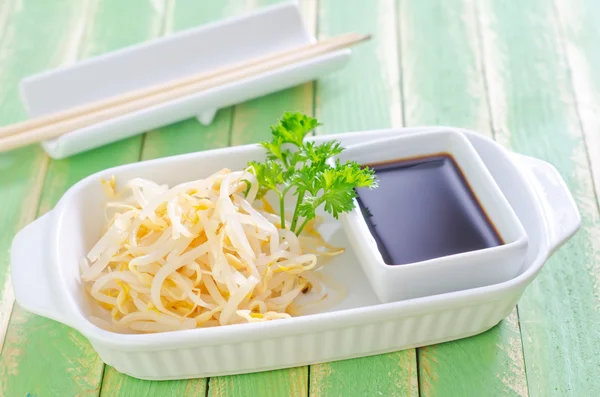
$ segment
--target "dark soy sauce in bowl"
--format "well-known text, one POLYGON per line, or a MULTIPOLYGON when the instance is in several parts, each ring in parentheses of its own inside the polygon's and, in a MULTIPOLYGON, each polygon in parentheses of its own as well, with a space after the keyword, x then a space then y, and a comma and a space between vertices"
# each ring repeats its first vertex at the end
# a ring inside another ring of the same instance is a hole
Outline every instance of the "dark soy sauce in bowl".
POLYGON ((463 174, 453 158, 447 154, 435 155, 368 165, 374 169, 379 182, 379 188, 371 190, 365 188, 357 189, 358 201, 364 217, 383 257, 384 262, 389 265, 402 265, 455 254, 495 247, 504 243, 469 186, 463 174))

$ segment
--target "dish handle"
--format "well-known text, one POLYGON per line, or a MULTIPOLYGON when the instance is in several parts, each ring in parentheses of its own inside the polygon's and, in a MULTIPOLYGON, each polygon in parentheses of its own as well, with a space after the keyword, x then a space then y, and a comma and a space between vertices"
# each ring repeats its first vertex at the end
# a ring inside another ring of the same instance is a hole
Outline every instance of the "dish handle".
POLYGON ((10 254, 11 268, 11 276, 15 297, 18 304, 28 311, 66 324, 63 311, 52 288, 54 277, 50 271, 51 262, 49 250, 49 244, 51 240, 50 228, 52 219, 51 211, 28 225, 19 232, 13 240, 10 254))
POLYGON ((580 226, 581 220, 577 206, 566 184, 556 168, 549 163, 530 157, 516 154, 518 161, 526 167, 529 180, 542 207, 548 239, 549 251, 550 256, 576 233, 580 226))

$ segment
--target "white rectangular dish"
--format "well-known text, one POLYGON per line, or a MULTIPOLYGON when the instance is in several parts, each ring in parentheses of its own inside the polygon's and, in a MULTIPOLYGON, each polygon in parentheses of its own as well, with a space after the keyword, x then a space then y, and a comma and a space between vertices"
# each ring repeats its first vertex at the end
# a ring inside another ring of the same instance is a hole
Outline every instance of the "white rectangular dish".
MULTIPOLYGON (((406 236, 405 241, 398 241, 399 236, 388 235, 388 243, 377 243, 359 205, 355 205, 354 210, 340 215, 340 219, 349 241, 380 301, 389 302, 438 294, 494 284, 507 281, 516 276, 522 265, 528 242, 527 234, 513 210, 478 154, 464 134, 453 130, 440 130, 419 132, 353 145, 337 156, 342 162, 353 160, 363 165, 388 163, 443 154, 450 156, 467 183, 467 189, 460 192, 464 194, 470 190, 492 226, 488 232, 497 234, 501 243, 495 246, 399 264, 389 264, 385 262, 380 249, 387 246, 409 253, 411 246, 418 246, 422 237, 428 240, 428 250, 441 251, 447 249, 447 242, 438 239, 448 240, 448 235, 434 236, 434 232, 421 237, 416 228, 429 218, 424 212, 436 211, 436 205, 426 205, 431 198, 421 196, 417 190, 424 190, 423 185, 406 187, 395 196, 386 196, 381 193, 368 196, 378 198, 379 206, 368 208, 376 214, 394 207, 393 214, 382 215, 413 226, 411 236, 406 236), (401 208, 398 203, 402 202, 399 196, 406 197, 412 195, 420 196, 418 213, 412 208, 401 208)), ((468 228, 477 229, 477 233, 486 232, 471 216, 470 222, 458 224, 452 218, 452 236, 466 232, 468 228)), ((460 202, 460 198, 453 195, 452 189, 447 189, 442 203, 460 202)), ((413 172, 420 172, 420 179, 425 177, 424 172, 440 172, 431 167, 417 171, 413 168, 413 172)), ((397 183, 399 179, 386 179, 385 183, 397 183)), ((380 186, 379 190, 390 190, 391 186, 380 186)), ((471 199, 459 205, 473 204, 471 199)), ((444 181, 436 180, 438 187, 444 181)), ((443 179, 448 181, 452 174, 443 179)))
MULTIPOLYGON (((103 361, 117 370, 137 378, 157 380, 191 378, 263 371, 377 354, 458 339, 480 333, 494 326, 511 312, 524 290, 542 268, 547 258, 577 231, 581 222, 574 201, 558 172, 545 162, 507 152, 496 143, 473 132, 460 130, 468 137, 516 213, 529 236, 528 250, 518 276, 508 281, 488 286, 384 304, 379 303, 347 241, 339 223, 332 220, 326 221, 320 231, 330 243, 350 249, 325 266, 325 273, 348 289, 347 297, 326 312, 284 320, 152 334, 120 334, 99 329, 86 319, 90 307, 82 287, 78 262, 99 234, 103 215, 102 208, 105 198, 99 179, 115 175, 119 182, 135 177, 148 178, 160 183, 174 184, 207 175, 223 166, 233 169, 245 166, 248 160, 261 160, 265 153, 258 145, 239 146, 166 158, 123 166, 103 171, 80 181, 66 193, 54 209, 23 229, 15 238, 11 250, 11 274, 17 302, 25 309, 71 326, 87 337, 103 361)), ((345 146, 378 138, 447 127, 430 127, 417 129, 398 129, 341 134, 314 138, 319 141, 337 139, 345 146)))
MULTIPOLYGON (((21 82, 21 98, 30 118, 41 116, 109 98, 114 96, 179 79, 184 77, 314 42, 315 38, 305 29, 296 0, 260 9, 250 13, 187 30, 82 61, 73 65, 59 68, 28 77, 21 82)), ((42 147, 51 158, 60 159, 182 120, 195 117, 203 124, 210 124, 217 110, 226 107, 309 81, 342 67, 349 61, 351 50, 344 49, 239 81, 194 94, 70 132, 57 138, 43 142, 42 147)))

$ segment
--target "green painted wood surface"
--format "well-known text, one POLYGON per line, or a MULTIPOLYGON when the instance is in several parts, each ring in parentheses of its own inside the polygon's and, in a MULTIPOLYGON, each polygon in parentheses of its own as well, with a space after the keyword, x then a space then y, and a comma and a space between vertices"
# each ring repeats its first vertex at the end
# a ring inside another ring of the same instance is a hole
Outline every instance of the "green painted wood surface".
MULTIPOLYGON (((63 325, 29 313, 16 306, 11 317, 2 358, 2 368, 9 368, 11 375, 3 378, 2 385, 6 395, 65 396, 98 393, 102 381, 103 364, 89 343, 78 332, 63 325)), ((77 29, 73 33, 69 47, 71 62, 76 57, 87 57, 146 40, 157 35, 162 28, 162 13, 152 3, 142 0, 128 1, 128 7, 122 7, 120 0, 100 0, 80 3, 82 8, 69 25, 77 29)), ((141 136, 110 145, 60 161, 50 161, 41 196, 38 216, 53 207, 66 189, 82 178, 99 170, 129 162, 137 161, 139 156, 141 136)), ((59 15, 67 11, 66 4, 59 5, 55 12, 59 15)), ((40 18, 48 18, 42 14, 40 18)), ((24 44, 32 45, 31 41, 24 44)))
POLYGON ((327 396, 418 396, 417 367, 415 350, 411 349, 402 352, 385 354, 363 358, 345 360, 311 366, 310 387, 310 396, 320 397, 327 396))
MULTIPOLYGON (((319 80, 316 89, 316 115, 324 125, 317 131, 322 134, 402 126, 401 86, 400 82, 398 26, 398 12, 395 1, 385 0, 353 3, 353 7, 347 7, 344 0, 320 0, 318 29, 321 39, 348 31, 370 32, 374 37, 371 41, 353 49, 353 60, 346 68, 319 80)), ((415 349, 405 351, 311 366, 310 396, 418 396, 417 367, 415 349)))
POLYGON ((600 9, 600 2, 593 0, 555 0, 556 17, 559 23, 562 46, 565 52, 566 63, 569 71, 579 118, 584 135, 595 184, 596 195, 600 192, 600 80, 596 72, 600 66, 600 54, 597 50, 600 39, 600 25, 599 21, 600 9))
MULTIPOLYGON (((405 120, 407 126, 426 125, 449 125, 467 128, 491 136, 490 116, 484 77, 482 72, 481 45, 478 33, 478 16, 475 2, 471 0, 452 0, 441 2, 434 0, 409 1, 401 0, 399 9, 405 120)), ((486 333, 470 338, 418 349, 421 396, 527 396, 527 386, 517 314, 514 310, 510 318, 486 333)))
MULTIPOLYGON (((0 88, 0 126, 23 120, 26 116, 18 97, 18 82, 27 75, 71 60, 71 49, 68 43, 69 36, 77 32, 75 21, 82 8, 71 1, 58 1, 53 5, 37 1, 20 4, 16 1, 3 1, 0 5, 0 88), (56 46, 38 48, 31 44, 42 40, 50 40, 56 42, 56 46)), ((0 208, 0 222, 4 230, 0 235, 0 252, 8 252, 14 234, 26 224, 33 221, 46 164, 41 149, 33 146, 19 150, 0 154, 0 199, 3 204, 0 208)), ((3 254, 0 258, 0 349, 1 349, 14 300, 8 270, 8 256, 3 254)))
MULTIPOLYGON (((68 62, 73 61, 73 41, 70 37, 77 37, 81 24, 78 20, 85 14, 85 4, 73 1, 58 1, 50 3, 36 0, 27 2, 5 1, 0 7, 0 76, 0 123, 4 125, 24 119, 26 115, 21 106, 18 95, 18 81, 27 75, 68 62), (55 42, 54 46, 36 46, 42 42, 55 42)), ((12 238, 17 230, 34 219, 47 162, 39 147, 29 147, 16 151, 0 154, 0 194, 2 205, 0 209, 0 222, 4 228, 0 236, 0 250, 4 253, 8 252, 12 238)), ((26 352, 26 347, 19 334, 12 334, 13 339, 18 343, 13 344, 9 342, 3 347, 0 363, 0 395, 11 395, 12 391, 21 387, 24 392, 35 392, 35 388, 30 389, 25 383, 30 375, 19 365, 26 352)), ((0 346, 5 338, 5 331, 13 301, 12 291, 8 277, 8 256, 3 254, 0 260, 0 346)), ((86 379, 80 379, 84 389, 87 385, 86 379)), ((32 359, 44 362, 34 354, 32 359)), ((55 389, 52 385, 47 390, 55 389)))
POLYGON ((403 103, 405 111, 405 122, 407 126, 424 125, 449 125, 468 128, 491 137, 490 116, 482 70, 476 4, 473 0, 450 0, 441 2, 437 0, 400 0, 399 13, 401 65, 403 81, 403 103))
POLYGON ((519 304, 519 314, 529 391, 530 396, 594 396, 600 394, 600 345, 599 341, 600 317, 599 251, 600 221, 585 144, 575 104, 570 76, 560 38, 561 31, 553 2, 546 0, 531 0, 527 2, 488 1, 481 2, 482 33, 486 76, 494 125, 498 139, 519 152, 545 160, 555 165, 567 183, 582 214, 582 228, 576 236, 550 259, 535 281, 529 286, 519 304))
POLYGON ((308 367, 299 367, 297 368, 287 369, 258 373, 246 374, 211 378, 209 384, 209 391, 208 396, 213 397, 223 397, 236 396, 243 397, 247 396, 266 397, 277 397, 281 396, 298 397, 302 397, 307 396, 308 380, 308 367))
MULTIPOLYGON (((220 111, 210 127, 188 120, 63 161, 49 161, 39 148, 32 147, 0 155, 0 219, 4 232, 0 234, 0 250, 7 250, 16 231, 39 215, 49 210, 68 187, 89 173, 118 164, 211 148, 255 142, 268 136, 268 126, 287 109, 313 113, 325 124, 317 133, 424 124, 449 124, 471 128, 494 137, 505 146, 553 162, 570 185, 582 213, 584 229, 550 261, 509 318, 486 333, 464 340, 377 356, 256 374, 178 381, 152 382, 133 379, 103 365, 86 340, 74 330, 14 308, 0 360, 0 395, 62 396, 79 394, 180 396, 187 395, 236 396, 377 396, 399 395, 448 396, 529 395, 533 396, 600 395, 599 279, 598 247, 600 219, 591 170, 599 178, 600 82, 594 72, 600 65, 599 5, 593 0, 531 0, 523 3, 498 0, 382 0, 350 3, 340 0, 301 0, 308 28, 325 37, 350 30, 375 34, 373 41, 356 48, 349 67, 319 80, 220 111)), ((275 2, 271 0, 204 2, 192 0, 92 0, 78 1, 4 0, 0 6, 0 126, 25 118, 17 94, 17 81, 25 75, 152 37, 162 32, 175 31, 275 2), (36 45, 50 39, 56 46, 36 45)), ((8 274, 8 257, 0 256, 0 344, 13 300, 8 274)))
POLYGON ((110 366, 105 366, 105 370, 102 382, 101 396, 133 396, 141 396, 174 397, 189 396, 199 396, 204 397, 206 394, 206 388, 207 384, 205 379, 180 380, 164 381, 148 381, 136 379, 120 373, 110 366))
POLYGON ((371 40, 352 49, 353 53, 352 61, 343 69, 318 79, 316 95, 316 115, 325 124, 318 133, 335 133, 368 129, 395 127, 401 127, 403 122, 400 85, 401 75, 399 65, 397 11, 396 2, 392 0, 382 0, 353 3, 353 7, 346 7, 347 3, 343 0, 319 0, 318 33, 320 38, 325 38, 351 31, 373 34, 371 40))

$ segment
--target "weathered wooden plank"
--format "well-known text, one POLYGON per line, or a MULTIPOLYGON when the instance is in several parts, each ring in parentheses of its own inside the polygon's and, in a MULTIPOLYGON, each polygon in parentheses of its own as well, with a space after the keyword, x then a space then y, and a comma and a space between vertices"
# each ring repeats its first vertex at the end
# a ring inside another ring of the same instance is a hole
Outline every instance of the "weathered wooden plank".
POLYGON ((269 126, 275 124, 285 111, 299 111, 308 114, 312 114, 313 110, 313 104, 312 100, 313 92, 313 83, 306 83, 306 84, 259 98, 237 106, 234 109, 234 117, 232 122, 231 145, 238 145, 257 142, 262 140, 269 139, 270 135, 269 126))
POLYGON ((142 159, 145 160, 198 151, 213 149, 228 146, 229 140, 229 133, 231 122, 231 108, 219 110, 211 125, 207 126, 203 126, 195 119, 186 120, 148 133, 146 135, 142 153, 142 159))
POLYGON ((422 125, 449 125, 468 128, 491 136, 490 118, 482 71, 475 4, 475 0, 453 0, 441 2, 437 0, 425 0, 419 1, 401 0, 398 12, 400 28, 403 90, 403 103, 405 111, 405 122, 407 126, 422 125))
POLYGON ((141 380, 124 375, 118 372, 109 366, 105 366, 105 370, 102 384, 101 395, 110 397, 117 396, 146 396, 169 397, 198 396, 204 397, 206 394, 206 380, 202 379, 192 379, 188 381, 181 380, 165 381, 149 381, 141 380))
POLYGON ((343 0, 321 0, 319 4, 318 30, 320 39, 351 31, 372 34, 371 40, 352 49, 353 53, 351 62, 343 69, 320 79, 317 84, 316 101, 316 115, 325 125, 320 133, 334 133, 365 129, 396 127, 402 126, 403 122, 400 85, 397 14, 397 9, 394 1, 386 0, 357 4, 347 8, 343 0))
POLYGON ((209 385, 209 397, 249 396, 262 397, 277 397, 281 396, 298 397, 302 397, 307 396, 307 390, 308 366, 289 369, 257 373, 211 378, 209 385))
POLYGON ((525 293, 519 304, 519 314, 529 392, 531 396, 591 396, 600 394, 600 346, 598 342, 600 290, 598 275, 600 271, 600 219, 584 140, 578 117, 572 88, 553 2, 548 0, 531 0, 527 2, 486 1, 481 2, 481 21, 486 77, 496 135, 518 152, 534 156, 553 163, 565 179, 580 209, 582 217, 582 228, 572 241, 555 254, 525 293))
MULTIPOLYGON (((318 80, 316 96, 316 116, 323 124, 318 133, 330 133, 402 126, 402 113, 399 64, 397 12, 396 3, 392 0, 382 0, 371 2, 355 2, 351 8, 343 0, 324 0, 319 2, 319 37, 327 37, 349 31, 354 31, 373 34, 372 40, 353 49, 353 59, 345 69, 318 80)), ((416 356, 414 349, 376 356, 310 366, 310 396, 358 395, 363 396, 416 396, 418 391, 416 356)))
POLYGON ((584 135, 597 195, 600 191, 600 79, 595 72, 600 66, 600 54, 597 50, 600 40, 600 3, 592 0, 555 0, 556 14, 560 25, 563 46, 574 92, 578 114, 584 135))
POLYGON ((311 365, 310 370, 310 395, 315 397, 328 396, 418 396, 416 357, 415 349, 405 350, 407 351, 363 358, 339 361, 317 365, 311 365))
POLYGON ((461 340, 419 348, 420 396, 528 396, 526 375, 524 370, 523 355, 517 313, 515 309, 510 315, 497 326, 482 334, 461 340))
POLYGON ((5 30, 8 26, 7 21, 8 17, 13 13, 15 6, 15 0, 5 0, 0 6, 0 46, 2 43, 2 38, 6 36, 3 34, 5 30))
MULTIPOLYGON (((5 369, 0 382, 6 395, 61 395, 98 394, 102 377, 103 364, 89 344, 79 333, 63 325, 29 313, 15 306, 10 322, 0 367, 5 369)), ((79 14, 73 15, 72 21, 61 19, 60 15, 69 9, 63 8, 48 8, 55 13, 49 17, 46 13, 41 13, 40 18, 51 20, 61 24, 74 26, 77 31, 57 42, 64 42, 71 61, 78 55, 85 57, 119 48, 148 38, 157 34, 161 28, 162 14, 156 3, 141 0, 129 1, 126 6, 118 0, 85 1, 79 14)), ((52 207, 68 187, 85 176, 104 168, 138 160, 141 138, 136 137, 64 160, 50 162, 42 193, 38 214, 42 214, 52 207)), ((24 17, 29 18, 38 15, 40 4, 34 4, 24 17)), ((28 31, 46 34, 39 26, 31 25, 28 31)), ((36 41, 45 41, 48 37, 41 37, 36 41)), ((23 44, 33 45, 31 40, 23 44)), ((35 45, 36 49, 44 46, 35 45)))
MULTIPOLYGON (((401 0, 399 9, 402 64, 403 92, 406 125, 449 125, 468 128, 491 136, 491 126, 481 59, 477 22, 477 12, 474 0, 453 0, 441 2, 434 0, 411 1, 401 0)), ((488 332, 471 338, 418 349, 420 380, 420 395, 425 396, 444 396, 449 395, 472 396, 527 396, 527 385, 516 309, 508 319, 488 332)))
MULTIPOLYGON (((77 20, 84 11, 82 5, 73 1, 59 1, 49 4, 45 2, 33 1, 18 4, 14 1, 5 1, 0 6, 0 95, 0 124, 4 125, 19 121, 27 117, 19 100, 19 81, 29 74, 69 61, 71 56, 69 47, 63 44, 68 36, 76 33, 78 25, 77 20), (37 46, 33 44, 43 40, 49 40, 57 44, 53 46, 37 46)), ((37 204, 46 167, 46 161, 39 147, 29 147, 19 150, 0 154, 0 194, 2 205, 0 209, 0 223, 4 226, 0 237, 0 279, 0 351, 1 351, 14 300, 9 274, 9 256, 7 255, 12 239, 18 230, 34 219, 37 204)))

